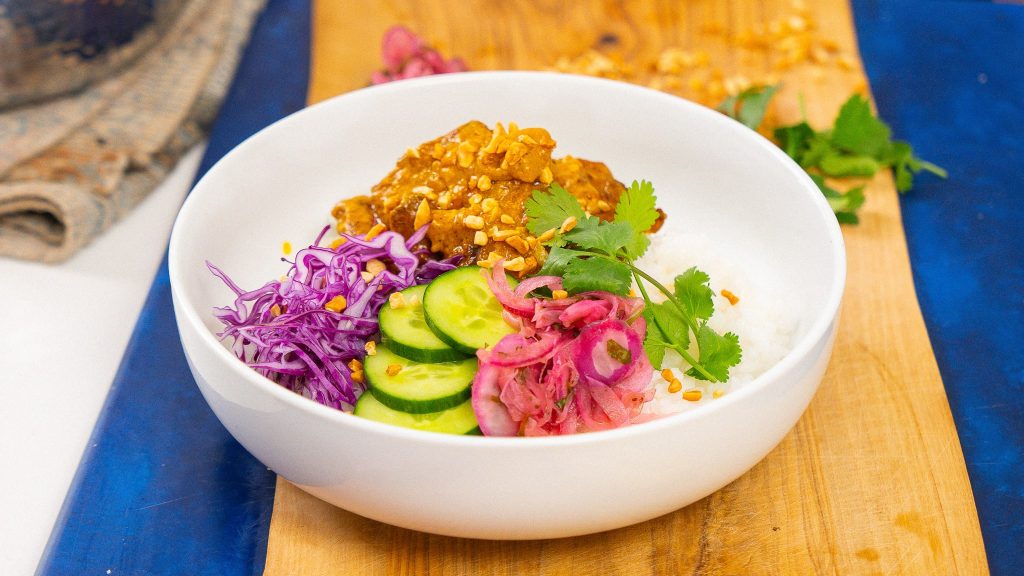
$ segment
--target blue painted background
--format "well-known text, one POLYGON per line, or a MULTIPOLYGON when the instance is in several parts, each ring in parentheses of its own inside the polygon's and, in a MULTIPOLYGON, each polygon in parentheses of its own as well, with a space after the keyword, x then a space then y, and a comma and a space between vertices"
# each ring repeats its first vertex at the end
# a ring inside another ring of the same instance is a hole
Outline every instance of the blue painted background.
POLYGON ((1024 573, 1024 354, 1024 5, 996 5, 978 2, 853 2, 861 52, 880 114, 891 124, 897 137, 910 140, 920 156, 949 169, 948 181, 922 177, 913 191, 901 200, 916 289, 948 395, 970 475, 992 574, 1014 575, 1024 573))
MULTIPOLYGON (((920 177, 915 190, 901 200, 917 290, 964 449, 993 575, 1016 575, 1024 534, 1024 395, 1024 177, 1024 7, 972 2, 885 2, 853 0, 858 39, 880 113, 893 127, 896 137, 911 141, 920 156, 949 169, 950 180, 920 177)), ((263 568, 274 477, 229 437, 210 412, 191 379, 178 343, 164 262, 155 281, 40 568, 41 574, 148 574, 259 574, 263 568)), ((309 8, 307 0, 269 0, 213 133, 200 173, 252 132, 304 105, 308 76, 309 8)))

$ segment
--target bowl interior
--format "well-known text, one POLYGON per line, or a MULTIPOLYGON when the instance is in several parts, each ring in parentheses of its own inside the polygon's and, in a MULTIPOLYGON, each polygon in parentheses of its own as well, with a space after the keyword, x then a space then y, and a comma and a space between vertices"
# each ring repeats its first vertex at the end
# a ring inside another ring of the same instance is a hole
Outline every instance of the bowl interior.
MULTIPOLYGON (((621 83, 556 74, 503 72, 462 74, 407 81, 362 90, 313 106, 260 132, 226 156, 196 185, 176 223, 171 247, 172 284, 186 315, 203 323, 212 334, 220 329, 209 310, 233 301, 233 294, 205 268, 205 260, 216 264, 243 288, 254 288, 284 273, 289 266, 279 260, 286 240, 296 249, 309 244, 324 226, 331 224, 330 209, 341 197, 365 193, 390 170, 404 151, 473 119, 547 128, 557 142, 555 157, 567 155, 605 162, 619 181, 652 180, 661 206, 669 215, 664 229, 700 233, 709 238, 716 254, 749 279, 780 294, 778 304, 796 315, 798 343, 814 338, 833 319, 846 270, 841 237, 831 211, 806 175, 771 143, 741 125, 713 111, 662 93, 621 83)), ((680 271, 700 262, 680 261, 680 271)))

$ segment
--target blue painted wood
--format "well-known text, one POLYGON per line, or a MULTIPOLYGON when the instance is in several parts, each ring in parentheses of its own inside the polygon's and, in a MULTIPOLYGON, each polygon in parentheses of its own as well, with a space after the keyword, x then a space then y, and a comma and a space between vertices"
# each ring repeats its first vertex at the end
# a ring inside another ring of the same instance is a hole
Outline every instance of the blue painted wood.
MULTIPOLYGON (((39 574, 260 574, 263 569, 276 477, 232 439, 204 402, 185 363, 174 320, 165 257, 150 291, 39 568, 39 574)), ((271 0, 258 22, 213 131, 200 170, 200 175, 227 151, 264 126, 304 106, 308 82, 310 17, 308 0, 271 0)))
POLYGON ((919 155, 950 170, 948 182, 925 177, 901 202, 917 292, 955 419, 973 487, 992 574, 1020 575, 1024 540, 1024 188, 1024 7, 973 2, 885 2, 856 0, 854 10, 861 52, 881 116, 891 124, 897 137, 911 141, 919 155))

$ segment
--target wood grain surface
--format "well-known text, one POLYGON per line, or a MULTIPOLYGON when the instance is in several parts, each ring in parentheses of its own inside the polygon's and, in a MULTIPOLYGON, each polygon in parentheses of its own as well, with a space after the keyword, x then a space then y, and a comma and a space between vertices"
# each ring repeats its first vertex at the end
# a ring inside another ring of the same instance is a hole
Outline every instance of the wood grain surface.
MULTIPOLYGON (((642 524, 592 536, 548 541, 512 542, 476 541, 429 535, 383 525, 327 505, 279 479, 271 525, 266 574, 729 574, 987 574, 988 569, 973 498, 956 431, 916 298, 894 185, 887 173, 870 183, 860 225, 843 227, 850 263, 840 330, 830 368, 810 408, 789 435, 765 460, 727 487, 689 507, 642 524)), ((461 55, 473 69, 536 69, 550 66, 560 57, 581 55, 593 46, 611 44, 626 64, 649 62, 669 46, 705 51, 722 71, 755 79, 776 75, 786 84, 772 113, 777 120, 791 121, 799 117, 801 95, 811 124, 826 126, 853 90, 865 90, 848 4, 840 0, 795 4, 766 0, 647 1, 525 2, 355 1, 315 0, 311 102, 363 86, 378 63, 382 31, 395 22, 409 25, 448 55, 461 55), (843 66, 779 66, 778 54, 739 49, 733 38, 787 18, 801 12, 834 52, 832 61, 850 56, 843 66)), ((686 85, 679 92, 699 100, 715 95, 686 85)), ((645 78, 642 65, 629 79, 645 78)))

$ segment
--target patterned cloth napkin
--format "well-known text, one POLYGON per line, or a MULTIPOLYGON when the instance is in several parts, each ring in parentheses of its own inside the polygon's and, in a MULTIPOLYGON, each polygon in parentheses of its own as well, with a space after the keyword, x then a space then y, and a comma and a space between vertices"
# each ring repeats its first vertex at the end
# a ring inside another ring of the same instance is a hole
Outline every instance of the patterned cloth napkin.
POLYGON ((164 177, 184 153, 200 139, 217 112, 255 19, 266 0, 189 0, 175 21, 152 48, 119 73, 72 95, 0 112, 0 255, 52 263, 67 259, 139 203, 164 177))

